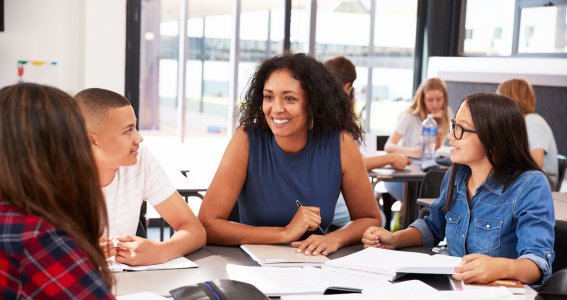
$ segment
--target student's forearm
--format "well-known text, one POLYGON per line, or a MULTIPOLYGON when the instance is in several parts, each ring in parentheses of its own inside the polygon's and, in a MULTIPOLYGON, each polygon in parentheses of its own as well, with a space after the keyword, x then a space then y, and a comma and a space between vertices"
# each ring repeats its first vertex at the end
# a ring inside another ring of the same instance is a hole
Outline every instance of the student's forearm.
POLYGON ((339 244, 339 248, 353 244, 360 243, 361 238, 364 232, 368 227, 373 226, 380 226, 381 220, 374 218, 359 218, 354 220, 346 226, 340 229, 329 234, 337 237, 340 242, 339 244))
POLYGON ((162 250, 162 254, 164 257, 164 261, 170 260, 182 256, 184 256, 194 251, 203 247, 206 243, 206 234, 204 228, 199 224, 192 224, 184 226, 179 227, 171 238, 165 241, 160 243, 162 250))
POLYGON ((420 232, 416 229, 412 227, 399 231, 397 231, 393 233, 397 240, 396 247, 397 248, 403 248, 408 247, 421 246, 422 244, 422 237, 420 232))
POLYGON ((205 225, 207 231, 207 243, 209 244, 230 246, 228 245, 254 244, 267 244, 288 243, 294 241, 287 236, 285 227, 262 227, 252 226, 220 219, 210 220, 205 225))
POLYGON ((400 146, 396 144, 387 144, 385 147, 385 151, 389 153, 396 153, 405 155, 409 157, 416 157, 415 149, 410 147, 406 147, 400 146))
POLYGON ((502 271, 502 274, 499 274, 498 278, 515 279, 520 281, 524 283, 530 284, 536 282, 540 279, 542 275, 540 270, 537 266, 532 260, 525 258, 515 259, 501 258, 497 258, 497 263, 502 265, 498 269, 502 271))
POLYGON ((372 156, 368 157, 364 157, 363 160, 366 167, 369 171, 375 168, 380 168, 392 163, 393 159, 392 161, 391 155, 393 154, 385 154, 387 155, 372 156))

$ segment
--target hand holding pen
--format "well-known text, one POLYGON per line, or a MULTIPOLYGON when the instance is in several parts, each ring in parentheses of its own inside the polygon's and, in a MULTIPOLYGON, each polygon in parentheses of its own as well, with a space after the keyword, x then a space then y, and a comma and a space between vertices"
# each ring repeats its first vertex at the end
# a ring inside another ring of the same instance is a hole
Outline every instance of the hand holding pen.
MULTIPOLYGON (((318 230, 320 234, 325 235, 325 231, 322 229, 320 225, 319 225, 321 221, 320 217, 320 213, 319 215, 319 220, 317 226, 317 230, 318 230)), ((296 200, 296 206, 299 208, 303 206, 299 200, 296 200)))
MULTIPOLYGON (((307 232, 317 230, 317 227, 320 225, 321 221, 320 211, 319 207, 309 206, 301 206, 301 202, 299 205, 291 221, 284 228, 284 234, 289 242, 297 241, 307 232)), ((290 203, 291 206, 295 204, 290 203)), ((298 205, 296 201, 295 205, 298 205)))
POLYGON ((318 230, 317 234, 310 235, 307 239, 299 241, 295 241, 291 243, 291 246, 297 248, 297 252, 307 255, 328 255, 338 250, 341 245, 340 239, 335 235, 332 234, 326 235, 324 231, 320 226, 321 222, 320 210, 319 207, 307 206, 303 206, 299 200, 296 200, 296 204, 298 210, 292 221, 287 227, 293 227, 297 228, 297 224, 301 224, 302 228, 301 235, 296 238, 300 238, 306 231, 318 230))

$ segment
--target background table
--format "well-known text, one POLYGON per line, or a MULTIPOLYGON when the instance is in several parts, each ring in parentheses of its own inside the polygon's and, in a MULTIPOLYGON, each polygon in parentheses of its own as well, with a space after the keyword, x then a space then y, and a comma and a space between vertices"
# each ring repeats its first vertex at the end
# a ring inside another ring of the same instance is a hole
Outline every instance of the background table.
POLYGON ((369 171, 368 174, 372 181, 373 187, 380 181, 404 182, 404 188, 403 199, 397 199, 403 202, 401 210, 402 216, 401 223, 404 228, 413 222, 418 217, 417 201, 422 181, 426 173, 421 170, 419 161, 414 160, 412 163, 403 170, 397 170, 393 168, 380 168, 369 171))

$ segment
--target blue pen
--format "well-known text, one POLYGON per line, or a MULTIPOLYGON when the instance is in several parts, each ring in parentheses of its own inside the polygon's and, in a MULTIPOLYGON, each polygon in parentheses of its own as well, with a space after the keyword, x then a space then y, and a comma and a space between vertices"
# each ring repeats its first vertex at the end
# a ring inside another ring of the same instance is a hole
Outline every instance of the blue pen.
MULTIPOLYGON (((325 231, 319 226, 317 226, 319 231, 320 231, 322 235, 325 235, 325 231)), ((298 208, 302 206, 301 202, 298 200, 296 200, 296 204, 298 208)))

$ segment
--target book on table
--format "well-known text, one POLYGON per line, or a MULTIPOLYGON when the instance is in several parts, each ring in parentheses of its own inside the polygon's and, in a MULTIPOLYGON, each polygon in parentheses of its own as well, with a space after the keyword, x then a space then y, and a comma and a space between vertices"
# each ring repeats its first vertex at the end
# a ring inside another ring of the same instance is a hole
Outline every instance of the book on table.
POLYGON ((368 248, 343 257, 331 260, 323 264, 322 268, 337 272, 345 273, 362 276, 385 279, 392 281, 407 273, 436 274, 454 274, 456 267, 460 265, 461 261, 461 257, 456 257, 444 255, 430 255, 422 253, 374 248, 368 248))
POLYGON ((326 256, 318 255, 307 255, 297 252, 297 248, 292 247, 289 245, 271 245, 249 244, 245 244, 240 246, 252 259, 262 266, 284 267, 303 266, 319 266, 330 260, 326 256))
POLYGON ((111 272, 139 271, 154 270, 181 269, 190 268, 195 268, 199 266, 193 262, 185 257, 181 257, 173 259, 164 263, 158 264, 147 265, 139 266, 131 266, 121 263, 115 261, 113 256, 107 260, 111 272))

